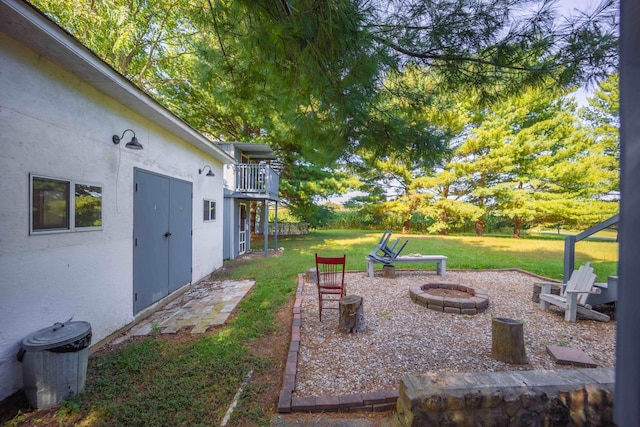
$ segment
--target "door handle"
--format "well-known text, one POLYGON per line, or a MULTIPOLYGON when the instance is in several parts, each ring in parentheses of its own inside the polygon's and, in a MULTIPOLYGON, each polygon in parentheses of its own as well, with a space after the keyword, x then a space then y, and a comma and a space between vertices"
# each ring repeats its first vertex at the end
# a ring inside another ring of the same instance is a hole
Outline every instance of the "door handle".
POLYGON ((168 231, 164 233, 164 237, 167 238, 173 234, 168 231))

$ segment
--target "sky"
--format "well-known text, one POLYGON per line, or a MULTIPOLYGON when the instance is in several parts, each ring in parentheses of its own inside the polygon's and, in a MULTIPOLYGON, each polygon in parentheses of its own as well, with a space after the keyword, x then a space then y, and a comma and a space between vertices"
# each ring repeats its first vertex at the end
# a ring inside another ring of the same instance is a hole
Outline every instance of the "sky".
POLYGON ((588 0, 558 0, 558 6, 561 10, 572 11, 573 9, 588 10, 592 10, 600 1, 588 0))
MULTIPOLYGON (((574 15, 578 14, 578 10, 585 11, 591 11, 601 2, 598 0, 558 0, 557 7, 562 15, 574 15)), ((575 98, 579 106, 587 106, 587 98, 590 94, 590 92, 584 89, 579 89, 574 95, 575 98)))

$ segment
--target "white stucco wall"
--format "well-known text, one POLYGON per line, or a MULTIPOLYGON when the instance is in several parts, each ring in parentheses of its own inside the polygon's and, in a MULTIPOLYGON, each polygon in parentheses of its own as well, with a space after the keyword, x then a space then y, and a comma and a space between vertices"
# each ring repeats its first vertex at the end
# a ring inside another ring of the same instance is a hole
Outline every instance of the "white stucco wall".
POLYGON ((16 360, 19 344, 26 335, 39 329, 71 318, 91 322, 94 343, 133 321, 133 172, 135 167, 193 182, 193 238, 192 281, 196 281, 222 266, 222 211, 215 222, 202 222, 202 198, 216 200, 218 209, 222 209, 223 201, 222 164, 207 154, 180 140, 115 100, 110 98, 12 40, 0 34, 0 388, 0 400, 22 387, 21 366, 16 360), (29 173, 101 185, 103 190, 102 230, 34 235, 29 235, 29 173), (129 132, 118 147, 111 142, 112 134, 121 135, 126 128, 132 128, 144 149, 140 151, 127 150, 123 145, 132 137, 129 132), (208 163, 216 176, 211 178, 197 172, 208 163))

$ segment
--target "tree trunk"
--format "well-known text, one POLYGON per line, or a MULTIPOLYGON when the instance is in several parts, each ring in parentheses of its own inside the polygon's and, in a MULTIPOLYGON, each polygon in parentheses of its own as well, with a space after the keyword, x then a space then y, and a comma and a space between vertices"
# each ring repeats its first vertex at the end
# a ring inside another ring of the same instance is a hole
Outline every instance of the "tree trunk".
POLYGON ((364 316, 364 306, 362 297, 354 295, 350 295, 344 297, 339 300, 339 329, 344 332, 350 333, 353 332, 357 333, 365 330, 366 326, 366 322, 364 316))
MULTIPOLYGON (((448 223, 447 222, 447 216, 446 211, 442 211, 440 215, 440 221, 444 224, 448 223)), ((442 227, 438 232, 439 235, 445 235, 447 234, 446 227, 442 227)))
POLYGON ((478 237, 483 235, 484 223, 484 219, 482 215, 476 222, 475 225, 475 233, 478 237))
POLYGON ((520 217, 516 216, 514 219, 514 223, 513 236, 514 238, 518 238, 522 237, 520 235, 521 231, 522 221, 520 217))
MULTIPOLYGON (((475 230, 476 236, 481 236, 483 235, 484 225, 484 215, 481 215, 476 222, 475 226, 475 230)), ((478 201, 478 205, 482 210, 484 207, 484 199, 483 197, 479 197, 478 201)))
POLYGON ((406 221, 405 219, 403 223, 402 234, 409 234, 410 232, 410 219, 407 219, 406 221))
POLYGON ((524 345, 523 323, 515 320, 504 318, 494 318, 492 321, 492 348, 491 357, 497 360, 513 364, 525 364, 527 363, 524 345))

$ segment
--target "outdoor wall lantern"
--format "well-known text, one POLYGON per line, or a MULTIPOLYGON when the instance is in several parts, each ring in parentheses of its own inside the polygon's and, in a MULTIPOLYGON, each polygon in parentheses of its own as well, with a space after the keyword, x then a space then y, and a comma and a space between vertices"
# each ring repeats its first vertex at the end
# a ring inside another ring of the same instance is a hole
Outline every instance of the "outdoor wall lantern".
POLYGON ((112 140, 114 144, 118 145, 119 144, 121 140, 127 132, 131 132, 133 135, 132 140, 127 143, 126 143, 125 147, 131 149, 135 150, 139 150, 143 149, 143 147, 138 141, 133 130, 129 129, 127 129, 123 132, 122 136, 114 135, 112 136, 112 140))
POLYGON ((211 166, 207 165, 206 164, 203 168, 198 170, 199 174, 202 174, 206 168, 209 168, 209 172, 205 175, 208 177, 214 177, 215 175, 212 171, 211 166))

